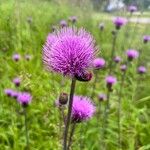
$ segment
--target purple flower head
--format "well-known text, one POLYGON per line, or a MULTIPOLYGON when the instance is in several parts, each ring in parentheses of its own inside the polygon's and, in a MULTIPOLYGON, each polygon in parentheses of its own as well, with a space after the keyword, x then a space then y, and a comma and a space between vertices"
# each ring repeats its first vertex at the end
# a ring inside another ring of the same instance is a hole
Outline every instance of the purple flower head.
POLYGON ((130 49, 126 51, 127 56, 129 61, 133 61, 131 60, 138 58, 139 54, 140 53, 136 50, 130 49))
POLYGON ((20 86, 20 82, 21 82, 20 78, 16 77, 18 78, 14 78, 13 81, 13 82, 16 86, 20 86))
POLYGON ((120 56, 116 56, 114 59, 115 62, 117 63, 121 62, 121 57, 120 56))
POLYGON ((11 89, 5 89, 4 92, 8 97, 11 97, 13 92, 13 90, 11 89))
POLYGON ((95 42, 92 36, 87 32, 83 29, 71 28, 67 27, 69 28, 63 28, 59 31, 57 31, 48 35, 47 40, 44 46, 43 51, 43 61, 45 65, 48 70, 57 72, 63 74, 63 75, 76 76, 76 75, 81 76, 91 67, 92 67, 92 63, 95 56, 95 42))
POLYGON ((133 5, 132 5, 128 7, 128 11, 132 13, 136 11, 137 11, 137 7, 133 5))
POLYGON ((121 71, 123 71, 123 72, 127 70, 127 66, 124 64, 120 66, 121 71))
POLYGON ((31 93, 24 92, 22 92, 18 94, 17 100, 22 106, 26 106, 31 102, 32 98, 33 97, 29 94, 31 93))
POLYGON ((11 97, 15 98, 16 100, 18 97, 18 92, 14 91, 12 91, 11 97))
POLYGON ((75 16, 71 16, 70 18, 69 16, 69 21, 73 22, 71 23, 76 23, 77 21, 77 17, 75 16))
POLYGON ((112 91, 112 87, 117 81, 116 77, 112 76, 107 76, 105 79, 107 87, 110 92, 112 91))
POLYGON ((143 42, 146 43, 150 41, 150 35, 144 35, 143 38, 143 42))
POLYGON ((138 68, 138 72, 139 74, 143 74, 146 73, 147 70, 146 69, 144 66, 139 66, 138 68))
POLYGON ((74 96, 73 99, 72 114, 72 122, 80 123, 80 122, 88 120, 94 115, 96 107, 95 109, 95 107, 89 98, 81 96, 74 96))
POLYGON ((93 63, 93 67, 96 69, 100 69, 104 67, 105 65, 105 60, 102 58, 98 58, 94 59, 93 63))
POLYGON ((12 57, 13 60, 17 62, 18 61, 19 61, 21 57, 20 56, 19 54, 14 54, 12 57))
POLYGON ((66 25, 68 25, 66 20, 61 20, 60 22, 60 26, 63 28, 68 26, 66 25))
POLYGON ((107 100, 107 96, 104 94, 99 94, 98 97, 99 101, 106 101, 107 100))
POLYGON ((105 24, 104 23, 101 23, 99 24, 99 28, 102 32, 104 30, 105 24))
POLYGON ((32 56, 31 58, 31 55, 27 54, 26 53, 25 58, 27 61, 31 60, 32 56))
POLYGON ((116 29, 121 29, 119 28, 127 23, 127 20, 126 19, 121 17, 118 17, 113 20, 114 25, 115 23, 116 29))
POLYGON ((116 77, 112 76, 107 76, 105 79, 107 84, 111 84, 112 85, 116 83, 117 81, 116 77))

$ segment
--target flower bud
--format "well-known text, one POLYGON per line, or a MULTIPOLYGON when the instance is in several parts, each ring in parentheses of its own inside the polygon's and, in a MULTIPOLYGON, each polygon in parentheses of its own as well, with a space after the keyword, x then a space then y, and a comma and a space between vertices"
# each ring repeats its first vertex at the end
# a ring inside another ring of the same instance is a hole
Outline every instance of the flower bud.
POLYGON ((68 100, 68 94, 66 93, 61 93, 59 97, 59 102, 62 106, 63 105, 67 104, 68 100))

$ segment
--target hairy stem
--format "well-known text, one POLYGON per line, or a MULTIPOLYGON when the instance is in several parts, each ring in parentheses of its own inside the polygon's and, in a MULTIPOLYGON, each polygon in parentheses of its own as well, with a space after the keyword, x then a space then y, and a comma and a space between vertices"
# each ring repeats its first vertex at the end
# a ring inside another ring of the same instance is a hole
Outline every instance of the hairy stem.
POLYGON ((70 92, 69 103, 68 108, 67 119, 65 125, 64 133, 63 150, 67 150, 67 139, 69 128, 71 117, 72 108, 73 100, 74 93, 75 89, 76 79, 74 78, 72 78, 71 88, 70 92))

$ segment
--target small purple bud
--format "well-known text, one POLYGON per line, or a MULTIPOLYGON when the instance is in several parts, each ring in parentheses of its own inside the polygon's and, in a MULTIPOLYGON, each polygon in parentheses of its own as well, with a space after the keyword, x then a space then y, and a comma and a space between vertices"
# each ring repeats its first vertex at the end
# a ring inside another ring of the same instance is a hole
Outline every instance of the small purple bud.
POLYGON ((140 53, 136 50, 130 49, 126 51, 127 56, 129 61, 133 61, 131 60, 138 58, 139 54, 140 53))
POLYGON ((150 41, 150 35, 144 35, 143 38, 143 42, 146 43, 150 41))
POLYGON ((18 97, 18 92, 14 91, 13 90, 11 97, 14 97, 12 98, 17 99, 18 97))
POLYGON ((11 89, 5 89, 4 92, 8 97, 11 97, 13 92, 13 90, 11 89))
POLYGON ((17 62, 18 61, 19 61, 21 57, 20 56, 19 54, 14 54, 12 57, 13 60, 17 62))
POLYGON ((126 24, 127 23, 127 19, 120 17, 118 17, 114 19, 113 22, 115 25, 117 30, 119 30, 121 27, 122 26, 126 24))
POLYGON ((121 57, 120 56, 116 56, 114 59, 115 62, 117 63, 121 62, 121 57))
POLYGON ((94 58, 93 65, 94 69, 102 69, 105 65, 105 60, 102 58, 96 58, 95 60, 94 58))
POLYGON ((138 68, 138 72, 139 74, 143 74, 146 73, 147 70, 146 69, 144 66, 139 66, 138 68))
POLYGON ((128 11, 132 13, 136 11, 137 11, 137 7, 133 5, 132 5, 128 7, 128 11))
POLYGON ((65 20, 61 20, 60 23, 61 28, 67 27, 68 24, 67 23, 65 20))
POLYGON ((123 72, 127 70, 127 66, 124 64, 120 66, 121 71, 123 72))
POLYGON ((98 97, 99 101, 106 101, 107 100, 107 96, 104 94, 99 94, 98 97))
POLYGON ((13 80, 13 84, 14 82, 15 86, 19 87, 17 86, 20 86, 20 82, 21 82, 20 78, 14 78, 13 80))
POLYGON ((105 79, 107 87, 111 93, 112 90, 112 87, 117 81, 116 77, 112 76, 107 76, 105 79))

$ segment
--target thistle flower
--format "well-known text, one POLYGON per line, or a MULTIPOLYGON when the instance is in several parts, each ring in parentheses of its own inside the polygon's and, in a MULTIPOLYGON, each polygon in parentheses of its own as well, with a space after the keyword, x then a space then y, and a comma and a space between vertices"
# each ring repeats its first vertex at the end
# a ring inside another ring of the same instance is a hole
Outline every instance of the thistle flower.
POLYGON ((94 58, 93 65, 94 69, 100 69, 104 67, 105 65, 105 60, 102 58, 96 58, 95 60, 94 58))
POLYGON ((112 91, 112 87, 117 81, 116 77, 112 76, 107 76, 105 79, 107 87, 109 90, 110 91, 112 91))
POLYGON ((147 70, 146 69, 144 66, 139 66, 138 68, 138 72, 139 74, 143 74, 146 73, 147 70))
POLYGON ((66 25, 68 25, 66 20, 61 20, 60 22, 60 26, 63 28, 68 26, 66 25))
POLYGON ((83 76, 87 70, 91 67, 92 67, 92 63, 95 55, 95 42, 90 34, 83 29, 76 30, 78 29, 76 28, 64 28, 59 31, 57 31, 48 35, 46 43, 43 49, 43 61, 45 65, 48 70, 53 71, 60 73, 64 75, 75 76, 83 76))
POLYGON ((137 11, 137 7, 133 5, 132 5, 128 7, 128 11, 132 13, 136 11, 137 11))
POLYGON ((72 115, 72 122, 80 123, 80 122, 88 120, 94 115, 96 107, 95 109, 95 107, 91 101, 88 97, 78 96, 74 96, 73 99, 72 115))
POLYGON ((104 94, 99 94, 98 97, 99 101, 106 101, 107 100, 107 96, 104 94))
POLYGON ((27 61, 31 60, 32 56, 31 58, 31 55, 27 54, 26 53, 25 58, 27 61))
POLYGON ((25 107, 25 106, 29 106, 27 105, 31 102, 32 98, 32 95, 31 97, 30 93, 24 92, 22 92, 18 94, 17 100, 21 105, 25 107))
POLYGON ((12 57, 13 60, 17 62, 18 61, 19 61, 21 57, 20 56, 19 54, 14 54, 12 57))
POLYGON ((114 25, 115 23, 116 29, 120 29, 121 27, 122 26, 126 24, 127 22, 127 20, 126 19, 121 17, 118 17, 113 20, 114 25))
POLYGON ((12 91, 11 96, 12 97, 16 99, 18 98, 18 92, 14 91, 12 91))
POLYGON ((5 89, 4 92, 8 97, 11 97, 13 92, 13 90, 11 89, 5 89))
POLYGON ((139 54, 139 52, 135 50, 131 49, 130 49, 126 51, 127 56, 129 61, 133 61, 131 60, 138 58, 139 54))
POLYGON ((69 16, 69 22, 70 20, 73 24, 77 22, 77 17, 75 16, 71 16, 70 18, 69 16))
POLYGON ((127 66, 124 64, 120 66, 120 70, 124 72, 125 71, 127 70, 127 66))
POLYGON ((117 63, 121 62, 121 57, 120 56, 116 56, 114 59, 115 62, 117 63))
POLYGON ((144 35, 143 38, 143 42, 146 43, 150 41, 150 35, 144 35))
POLYGON ((20 78, 16 77, 18 78, 14 78, 13 80, 13 84, 14 82, 15 86, 18 86, 16 87, 20 86, 20 82, 21 82, 20 78))

